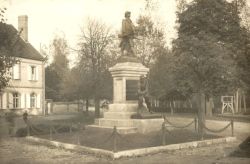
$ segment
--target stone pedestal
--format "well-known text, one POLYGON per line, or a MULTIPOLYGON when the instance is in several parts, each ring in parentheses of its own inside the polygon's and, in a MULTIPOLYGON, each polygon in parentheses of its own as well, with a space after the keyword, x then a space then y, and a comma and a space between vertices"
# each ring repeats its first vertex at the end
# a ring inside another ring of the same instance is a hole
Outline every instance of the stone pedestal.
POLYGON ((114 66, 109 69, 112 75, 113 79, 113 103, 116 104, 121 104, 125 103, 128 104, 133 103, 137 103, 137 99, 136 94, 137 93, 140 76, 145 75, 148 73, 149 69, 144 66, 140 63, 130 62, 125 62, 123 63, 118 63, 114 66))
POLYGON ((132 118, 131 120, 131 115, 137 113, 138 101, 137 90, 138 92, 139 82, 140 76, 148 74, 149 69, 144 66, 140 63, 136 62, 121 62, 110 68, 109 71, 111 72, 113 79, 113 104, 109 104, 109 110, 106 112, 104 112, 104 118, 100 118, 95 120, 95 125, 92 125, 92 127, 108 128, 112 128, 116 126, 119 133, 132 133, 137 132, 137 128, 135 127, 132 118))

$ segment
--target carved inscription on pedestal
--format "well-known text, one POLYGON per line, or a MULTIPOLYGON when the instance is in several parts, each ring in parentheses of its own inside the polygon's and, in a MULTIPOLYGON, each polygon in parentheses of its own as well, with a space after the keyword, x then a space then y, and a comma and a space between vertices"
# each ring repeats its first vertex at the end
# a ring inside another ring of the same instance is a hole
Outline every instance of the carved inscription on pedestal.
POLYGON ((137 92, 138 88, 138 80, 126 80, 126 100, 138 100, 137 92))

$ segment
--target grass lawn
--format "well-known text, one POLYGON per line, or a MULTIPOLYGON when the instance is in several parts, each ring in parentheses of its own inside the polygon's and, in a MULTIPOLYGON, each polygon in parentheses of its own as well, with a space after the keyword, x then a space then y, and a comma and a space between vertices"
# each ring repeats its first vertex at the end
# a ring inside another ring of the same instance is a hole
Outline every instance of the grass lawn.
MULTIPOLYGON (((80 132, 64 133, 52 134, 52 140, 63 142, 67 143, 76 144, 80 143, 80 145, 108 150, 113 150, 114 146, 114 135, 112 135, 112 131, 103 129, 98 129, 88 128, 80 132), (78 140, 79 137, 79 142, 78 140)), ((161 146, 162 144, 162 131, 157 131, 145 134, 136 133, 132 134, 122 134, 117 135, 117 150, 119 151, 133 149, 150 147, 161 146)), ((172 130, 166 133, 166 145, 193 141, 197 140, 197 134, 192 131, 186 129, 178 130, 172 130)), ((218 138, 220 136, 208 135, 208 134, 203 137, 206 139, 218 138)), ((49 139, 50 137, 47 133, 46 135, 42 135, 36 136, 40 138, 49 139)))

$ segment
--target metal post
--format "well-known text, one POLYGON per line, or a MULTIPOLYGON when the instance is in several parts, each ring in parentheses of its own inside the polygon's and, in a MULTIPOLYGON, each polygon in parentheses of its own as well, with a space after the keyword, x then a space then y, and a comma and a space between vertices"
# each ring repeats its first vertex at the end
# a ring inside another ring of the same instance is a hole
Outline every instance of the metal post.
POLYGON ((234 136, 234 121, 235 120, 231 119, 231 128, 232 136, 234 136))
POLYGON ((70 131, 70 135, 72 132, 72 122, 70 125, 70 130, 69 128, 70 131))
POLYGON ((113 135, 114 135, 113 138, 114 136, 113 145, 113 152, 117 152, 117 130, 116 126, 114 126, 113 135))
POLYGON ((81 125, 79 121, 78 123, 78 131, 77 140, 77 144, 80 145, 80 137, 81 125))
POLYGON ((200 131, 200 140, 202 141, 204 138, 204 132, 205 128, 204 130, 205 123, 201 125, 202 127, 202 131, 200 131))
POLYGON ((81 124, 82 123, 78 122, 78 127, 79 133, 81 130, 81 124))
POLYGON ((165 122, 163 122, 162 127, 162 145, 166 145, 166 129, 165 122))
POLYGON ((195 128, 195 132, 197 132, 197 117, 195 117, 194 120, 195 128))
POLYGON ((50 124, 50 140, 52 140, 52 128, 50 124))
POLYGON ((84 123, 81 127, 81 130, 86 130, 86 127, 84 123))
POLYGON ((30 127, 27 123, 27 136, 30 136, 30 127))

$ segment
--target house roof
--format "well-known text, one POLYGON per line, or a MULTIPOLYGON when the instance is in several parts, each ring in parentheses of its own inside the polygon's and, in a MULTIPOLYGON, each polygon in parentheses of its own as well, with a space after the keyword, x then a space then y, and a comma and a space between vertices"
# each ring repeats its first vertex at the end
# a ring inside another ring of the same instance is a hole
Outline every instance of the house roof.
MULTIPOLYGON (((13 46, 13 49, 9 55, 12 56, 28 59, 36 60, 40 61, 44 61, 45 59, 30 43, 26 42, 18 35, 17 35, 18 36, 12 39, 15 39, 15 46, 13 46)), ((17 34, 19 32, 11 25, 7 25, 7 29, 9 34, 11 35, 11 34, 15 33, 17 34)))

